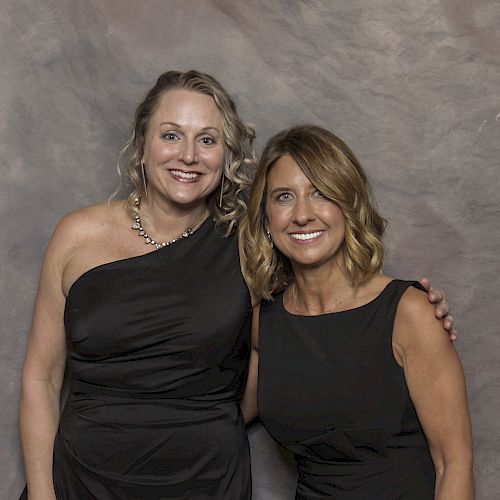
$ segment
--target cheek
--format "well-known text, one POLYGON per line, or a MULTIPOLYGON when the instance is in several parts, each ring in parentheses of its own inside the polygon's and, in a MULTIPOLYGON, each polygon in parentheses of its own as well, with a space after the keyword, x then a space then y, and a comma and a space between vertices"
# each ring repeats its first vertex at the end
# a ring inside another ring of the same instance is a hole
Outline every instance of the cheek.
MULTIPOLYGON (((266 210, 267 218, 270 230, 276 232, 278 232, 285 229, 288 224, 289 219, 288 210, 283 208, 279 209, 272 207, 266 210)), ((279 234, 275 235, 279 237, 279 234)))
POLYGON ((329 220, 331 221, 331 223, 338 227, 340 226, 345 227, 345 219, 342 212, 340 208, 336 206, 332 207, 329 207, 325 208, 324 216, 329 220))
POLYGON ((213 170, 222 170, 224 163, 225 156, 225 152, 224 148, 216 148, 212 149, 204 150, 202 149, 199 153, 199 159, 204 162, 206 166, 210 167, 213 170))
POLYGON ((210 164, 213 166, 214 170, 220 170, 222 174, 222 170, 224 165, 225 154, 224 156, 224 151, 219 151, 221 152, 214 153, 210 158, 210 164))
POLYGON ((203 160, 200 157, 200 162, 202 162, 206 168, 207 168, 211 175, 209 177, 210 180, 217 183, 221 181, 222 176, 223 172, 223 158, 218 156, 211 156, 203 160))
POLYGON ((153 163, 158 163, 172 157, 172 147, 159 143, 153 143, 145 147, 144 159, 149 161, 153 163))
POLYGON ((341 238, 344 242, 345 241, 346 229, 346 222, 342 214, 340 216, 336 218, 335 226, 338 228, 336 232, 337 236, 341 238))

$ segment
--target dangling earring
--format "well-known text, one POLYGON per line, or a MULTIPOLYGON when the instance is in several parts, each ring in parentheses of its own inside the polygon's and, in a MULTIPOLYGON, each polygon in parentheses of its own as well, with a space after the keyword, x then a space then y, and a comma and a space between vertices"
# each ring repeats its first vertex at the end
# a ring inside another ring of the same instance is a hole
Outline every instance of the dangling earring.
POLYGON ((146 198, 148 197, 147 190, 146 179, 145 172, 145 168, 144 163, 145 162, 141 161, 142 180, 143 181, 144 193, 146 198))
POLYGON ((272 249, 274 246, 271 236, 269 229, 266 229, 266 232, 269 243, 272 249))
POLYGON ((219 208, 222 208, 223 199, 224 183, 224 179, 225 177, 223 172, 222 177, 220 192, 219 202, 218 204, 219 208))

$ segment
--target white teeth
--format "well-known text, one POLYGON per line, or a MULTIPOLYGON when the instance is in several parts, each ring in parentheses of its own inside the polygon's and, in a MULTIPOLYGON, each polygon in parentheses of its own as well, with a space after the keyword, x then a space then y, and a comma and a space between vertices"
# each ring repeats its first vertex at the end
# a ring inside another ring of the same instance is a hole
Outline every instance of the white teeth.
POLYGON ((295 239, 300 240, 309 240, 317 237, 321 235, 321 231, 315 231, 317 232, 305 233, 291 233, 290 236, 295 239))
POLYGON ((185 172, 178 170, 172 170, 171 172, 174 176, 186 179, 192 179, 196 178, 200 176, 200 174, 195 172, 185 172))

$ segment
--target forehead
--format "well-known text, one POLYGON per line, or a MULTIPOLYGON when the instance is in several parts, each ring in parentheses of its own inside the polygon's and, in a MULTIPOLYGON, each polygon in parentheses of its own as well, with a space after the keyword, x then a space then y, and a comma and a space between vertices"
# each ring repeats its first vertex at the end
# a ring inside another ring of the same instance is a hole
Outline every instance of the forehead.
POLYGON ((283 187, 297 185, 305 185, 310 186, 312 183, 299 166, 293 157, 289 155, 284 155, 277 160, 271 168, 267 175, 267 182, 268 188, 272 189, 277 186, 283 187))
POLYGON ((222 128, 222 118, 213 98, 211 96, 199 93, 194 91, 182 89, 176 89, 165 92, 161 97, 152 119, 153 123, 171 122, 183 127, 189 127, 193 126, 202 128, 209 127, 220 129, 222 128))

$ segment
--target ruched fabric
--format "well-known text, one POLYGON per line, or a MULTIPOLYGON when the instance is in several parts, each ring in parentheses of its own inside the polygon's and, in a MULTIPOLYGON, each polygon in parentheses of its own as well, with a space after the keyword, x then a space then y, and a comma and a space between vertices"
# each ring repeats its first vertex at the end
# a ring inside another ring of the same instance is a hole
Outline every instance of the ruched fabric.
POLYGON ((299 316, 288 313, 283 307, 283 294, 261 305, 259 343, 259 409, 262 421, 273 438, 294 454, 297 463, 298 481, 296 498, 302 500, 322 499, 351 500, 432 500, 434 496, 435 473, 427 443, 407 388, 403 371, 395 361, 392 350, 392 331, 396 311, 400 298, 408 286, 420 287, 419 283, 394 280, 370 303, 352 310, 315 316, 299 316))
POLYGON ((239 405, 246 378, 249 354, 251 307, 249 292, 241 275, 236 237, 224 238, 209 219, 191 236, 152 253, 99 266, 83 274, 71 287, 66 303, 65 320, 68 349, 68 374, 70 394, 63 411, 55 443, 53 476, 58 500, 165 499, 249 499, 251 484, 248 441, 239 405))

